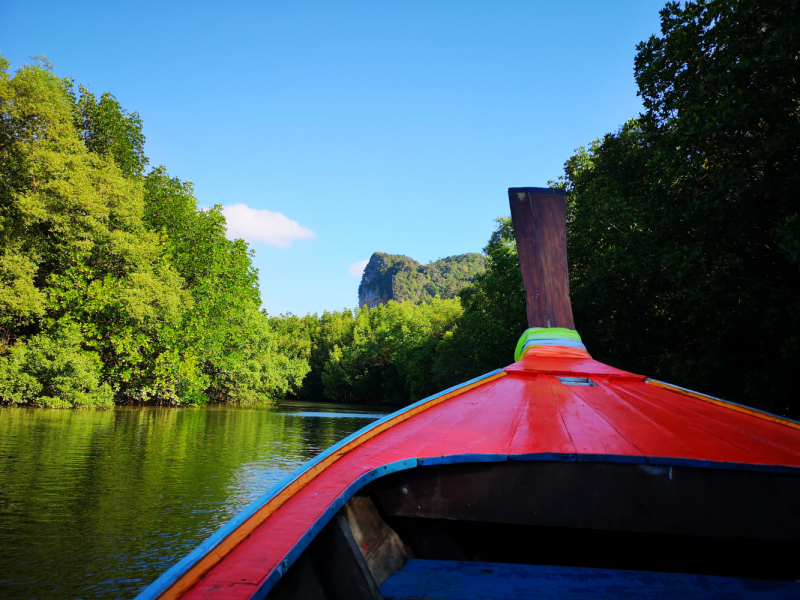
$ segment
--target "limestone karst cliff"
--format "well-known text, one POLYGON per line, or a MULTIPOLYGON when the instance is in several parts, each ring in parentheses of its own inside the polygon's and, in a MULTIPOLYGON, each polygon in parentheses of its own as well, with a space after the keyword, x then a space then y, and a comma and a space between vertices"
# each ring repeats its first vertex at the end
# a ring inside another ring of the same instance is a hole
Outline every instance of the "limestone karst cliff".
POLYGON ((403 255, 394 255, 376 252, 371 257, 364 271, 359 288, 359 306, 373 307, 384 304, 390 300, 420 303, 435 297, 448 298, 456 296, 461 289, 472 282, 479 275, 485 271, 485 258, 482 254, 470 253, 448 257, 425 265, 403 255))

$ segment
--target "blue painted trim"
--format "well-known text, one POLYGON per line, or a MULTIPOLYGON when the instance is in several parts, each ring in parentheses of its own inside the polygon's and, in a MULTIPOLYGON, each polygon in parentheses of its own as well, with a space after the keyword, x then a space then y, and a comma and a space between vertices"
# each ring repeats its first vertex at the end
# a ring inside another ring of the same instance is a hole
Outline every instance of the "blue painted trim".
POLYGON ((642 455, 614 455, 592 454, 580 454, 576 454, 577 462, 585 462, 600 463, 609 462, 627 464, 646 464, 646 457, 642 455))
POLYGON ((542 461, 565 462, 576 462, 577 458, 577 453, 564 453, 544 452, 542 453, 537 453, 515 454, 509 455, 509 461, 542 461))
POLYGON ((563 339, 529 339, 523 346, 521 354, 527 349, 536 346, 558 346, 582 349, 586 350, 585 345, 581 342, 563 339))
POLYGON ((687 392, 695 394, 728 404, 756 412, 793 423, 800 425, 800 421, 795 420, 779 415, 778 415, 749 406, 744 405, 696 391, 673 384, 650 378, 646 378, 645 383, 652 381, 656 383, 660 383, 687 392))
POLYGON ((321 530, 355 493, 371 481, 389 474, 417 467, 469 463, 490 463, 510 461, 540 461, 609 463, 620 464, 647 464, 661 466, 674 466, 728 470, 760 471, 773 473, 785 468, 785 473, 800 474, 800 468, 790 467, 777 467, 773 465, 757 465, 738 463, 730 463, 663 457, 648 457, 624 455, 539 453, 518 455, 488 454, 463 454, 403 460, 385 465, 362 476, 349 486, 345 492, 329 507, 324 516, 319 519, 287 555, 278 568, 271 573, 250 600, 262 600, 297 559, 321 530))
POLYGON ((587 462, 625 464, 644 464, 656 466, 669 466, 762 472, 790 474, 800 474, 800 467, 768 464, 756 464, 703 460, 673 457, 644 456, 628 455, 564 453, 533 453, 529 454, 517 454, 508 456, 508 461, 542 461, 565 462, 587 462))
POLYGON ((447 464, 470 463, 499 462, 504 462, 510 459, 506 454, 458 454, 456 455, 447 455, 431 457, 419 458, 418 461, 419 466, 427 466, 447 464))
POLYGON ((698 468, 704 468, 724 470, 733 470, 791 474, 800 474, 800 467, 768 464, 757 464, 715 461, 668 457, 647 457, 647 463, 656 466, 676 466, 698 468))
MULTIPOLYGON (((257 600, 263 599, 308 546, 321 530, 355 493, 373 480, 389 474, 418 467, 451 464, 500 462, 508 461, 567 462, 582 462, 624 464, 645 464, 657 466, 672 466, 729 470, 739 470, 800 475, 800 468, 784 466, 709 461, 669 457, 648 457, 625 455, 610 455, 567 453, 533 453, 515 455, 493 454, 463 454, 421 458, 411 458, 391 463, 375 469, 357 479, 331 504, 322 517, 315 522, 291 550, 280 564, 267 578, 251 598, 257 600)), ((153 597, 144 595, 155 585, 151 584, 136 600, 153 597)), ((238 519, 242 513, 233 518, 238 519)), ((173 569, 181 564, 177 563, 173 569)))
POLYGON ((315 466, 347 444, 372 429, 402 414, 439 397, 497 374, 502 373, 503 369, 495 370, 452 387, 414 403, 371 423, 332 446, 285 477, 263 495, 251 503, 184 557, 165 572, 138 595, 136 600, 154 600, 174 583, 184 573, 193 566, 268 502, 301 475, 315 466))

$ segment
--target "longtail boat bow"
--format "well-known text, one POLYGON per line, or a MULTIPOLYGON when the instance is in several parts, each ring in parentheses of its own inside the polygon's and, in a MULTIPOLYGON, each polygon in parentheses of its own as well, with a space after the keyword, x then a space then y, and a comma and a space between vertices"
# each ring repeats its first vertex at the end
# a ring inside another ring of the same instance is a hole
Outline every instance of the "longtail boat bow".
POLYGON ((569 294, 566 234, 566 197, 560 189, 510 188, 509 199, 526 294, 529 328, 519 340, 512 364, 412 404, 365 427, 302 466, 225 525, 143 591, 140 600, 348 599, 415 598, 800 598, 800 468, 800 423, 605 365, 592 359, 575 328, 569 294))

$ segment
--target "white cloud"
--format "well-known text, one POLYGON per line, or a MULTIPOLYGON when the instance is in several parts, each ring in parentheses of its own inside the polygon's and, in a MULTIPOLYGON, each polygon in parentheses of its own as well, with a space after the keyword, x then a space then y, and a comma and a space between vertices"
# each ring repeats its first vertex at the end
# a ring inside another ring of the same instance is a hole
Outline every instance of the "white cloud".
POLYGON ((361 276, 369 261, 370 260, 363 260, 356 263, 349 265, 348 270, 348 274, 352 277, 361 277, 361 276))
POLYGON ((257 209, 251 208, 244 204, 234 204, 228 206, 224 206, 222 210, 227 222, 227 236, 230 240, 241 238, 248 242, 259 242, 281 248, 288 248, 294 239, 312 239, 316 237, 316 233, 279 212, 274 212, 264 209, 257 209))

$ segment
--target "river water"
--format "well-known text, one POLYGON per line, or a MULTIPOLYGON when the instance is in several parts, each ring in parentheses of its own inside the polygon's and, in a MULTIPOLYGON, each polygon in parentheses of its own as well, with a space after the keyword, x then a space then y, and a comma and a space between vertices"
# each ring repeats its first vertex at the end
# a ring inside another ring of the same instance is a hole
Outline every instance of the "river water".
POLYGON ((274 407, 252 408, 217 405, 202 409, 122 408, 106 411, 68 411, 0 407, 0 598, 19 599, 132 598, 150 582, 248 504, 304 462, 387 412, 380 408, 298 403, 274 407))

